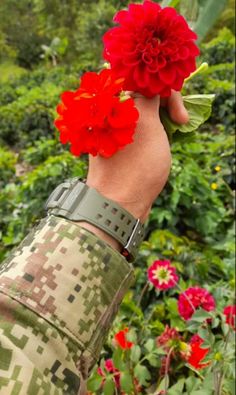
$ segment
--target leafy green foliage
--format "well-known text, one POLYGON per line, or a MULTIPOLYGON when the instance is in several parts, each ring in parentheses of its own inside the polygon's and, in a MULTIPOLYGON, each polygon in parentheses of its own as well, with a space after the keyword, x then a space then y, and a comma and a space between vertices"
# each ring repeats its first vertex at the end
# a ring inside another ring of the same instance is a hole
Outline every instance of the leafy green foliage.
POLYGON ((8 183, 11 178, 15 175, 15 168, 16 158, 14 154, 6 149, 2 147, 0 147, 0 187, 1 187, 7 183, 8 183))
POLYGON ((203 44, 204 52, 204 57, 205 61, 210 63, 211 65, 234 62, 235 59, 234 56, 235 37, 229 29, 225 28, 220 30, 218 35, 209 42, 203 44))
POLYGON ((225 28, 219 32, 218 36, 206 44, 202 44, 202 54, 203 60, 208 62, 210 67, 201 74, 197 76, 188 82, 185 87, 185 94, 196 92, 196 94, 209 92, 215 94, 215 99, 213 105, 212 115, 211 119, 213 124, 222 124, 227 127, 234 128, 235 122, 235 102, 234 71, 235 65, 234 58, 235 38, 231 31, 225 28))
POLYGON ((0 103, 2 104, 0 108, 0 141, 9 144, 24 146, 28 143, 36 140, 42 137, 53 137, 55 132, 53 124, 55 116, 55 108, 61 93, 65 88, 70 89, 74 89, 78 87, 79 76, 76 71, 68 77, 66 68, 59 68, 58 73, 54 70, 47 74, 44 70, 39 69, 34 72, 30 78, 28 73, 8 84, 3 82, 0 97, 0 103))
POLYGON ((215 0, 208 0, 204 3, 204 7, 201 8, 199 16, 194 27, 194 28, 198 35, 198 40, 199 42, 203 40, 210 29, 212 28, 222 12, 225 8, 227 4, 228 0, 222 0, 219 2, 215 2, 215 0))
POLYGON ((84 178, 86 169, 86 164, 85 162, 71 156, 70 152, 66 152, 56 156, 50 157, 36 167, 30 172, 26 174, 15 184, 8 184, 0 193, 0 228, 3 230, 0 238, 0 258, 5 256, 9 248, 19 243, 25 235, 30 225, 34 223, 37 219, 45 215, 44 206, 47 198, 52 191, 62 180, 73 177, 79 177, 84 178))

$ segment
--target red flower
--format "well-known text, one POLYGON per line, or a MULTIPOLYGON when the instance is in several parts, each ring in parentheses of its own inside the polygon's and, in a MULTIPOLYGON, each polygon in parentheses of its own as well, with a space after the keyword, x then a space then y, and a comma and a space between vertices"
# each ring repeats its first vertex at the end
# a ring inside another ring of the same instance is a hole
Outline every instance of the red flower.
POLYGON ((226 323, 231 326, 235 331, 236 329, 236 324, 235 320, 236 312, 236 305, 230 305, 225 307, 223 313, 226 317, 226 323))
POLYGON ((180 91, 186 78, 196 69, 195 57, 199 54, 199 50, 194 41, 197 37, 195 33, 191 30, 183 17, 178 14, 174 8, 168 7, 162 9, 160 5, 151 1, 147 0, 142 4, 130 4, 128 10, 119 11, 115 16, 114 21, 120 25, 108 30, 103 37, 104 45, 104 57, 111 65, 117 76, 125 77, 125 89, 139 92, 145 96, 152 97, 158 94, 162 96, 169 96, 172 89, 180 91))
POLYGON ((204 342, 204 341, 199 335, 195 335, 191 338, 190 342, 191 350, 190 356, 187 358, 187 362, 191 365, 196 369, 201 369, 206 367, 211 363, 209 362, 203 363, 201 362, 206 356, 209 352, 210 348, 201 348, 201 346, 204 342))
MULTIPOLYGON (((106 360, 104 365, 105 369, 108 373, 112 373, 114 374, 113 379, 115 383, 116 388, 120 388, 120 371, 116 368, 115 367, 113 362, 112 359, 107 359, 109 360, 106 360)), ((105 383, 105 374, 103 370, 99 367, 97 371, 100 376, 104 377, 102 384, 103 386, 105 383)))
POLYGON ((64 92, 61 97, 62 103, 58 105, 57 110, 59 116, 55 121, 55 126, 59 129, 60 135, 60 139, 63 144, 71 143, 71 152, 78 157, 81 153, 89 153, 95 156, 99 154, 105 157, 110 157, 118 150, 123 148, 127 144, 132 143, 138 116, 138 111, 135 107, 133 98, 121 102, 119 96, 122 90, 124 79, 118 78, 113 75, 112 71, 106 69, 97 74, 94 72, 88 72, 83 75, 81 79, 81 86, 74 92, 64 92))
POLYGON ((176 345, 178 345, 178 343, 181 339, 181 336, 180 336, 178 331, 174 328, 169 328, 169 326, 167 324, 164 331, 160 336, 157 337, 157 344, 160 346, 167 352, 173 347, 176 345))
POLYGON ((190 319, 194 313, 195 309, 199 308, 200 307, 205 310, 207 311, 211 311, 215 309, 215 301, 213 297, 206 289, 198 287, 191 287, 179 295, 178 306, 178 310, 181 317, 186 320, 190 319))
POLYGON ((116 343, 123 349, 130 349, 133 345, 133 343, 127 340, 126 336, 130 329, 126 328, 125 329, 120 331, 116 334, 114 338, 116 343))
POLYGON ((178 276, 177 276, 175 267, 171 266, 170 261, 166 260, 165 261, 157 260, 148 268, 148 278, 151 283, 157 288, 163 290, 174 287, 178 281, 178 276))

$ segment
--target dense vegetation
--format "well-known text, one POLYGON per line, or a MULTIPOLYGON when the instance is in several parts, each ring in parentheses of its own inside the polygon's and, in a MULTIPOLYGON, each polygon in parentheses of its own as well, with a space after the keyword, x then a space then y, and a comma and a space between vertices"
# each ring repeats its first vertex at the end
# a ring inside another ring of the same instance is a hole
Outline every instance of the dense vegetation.
MULTIPOLYGON (((210 120, 197 131, 179 139, 172 145, 173 161, 172 172, 166 188, 155 203, 147 226, 146 239, 143 243, 135 266, 136 282, 125 298, 119 312, 101 356, 101 366, 103 377, 95 371, 90 382, 91 393, 112 395, 113 391, 126 394, 150 393, 160 394, 168 388, 168 394, 208 395, 219 394, 229 395, 234 394, 233 344, 233 329, 225 323, 223 307, 234 304, 234 229, 233 224, 235 179, 233 162, 235 113, 234 102, 234 65, 233 2, 229 2, 222 11, 221 16, 214 28, 210 30, 201 44, 201 60, 209 63, 209 68, 186 84, 183 93, 215 93, 216 97, 210 120), (216 301, 216 309, 211 313, 201 309, 194 314, 191 320, 185 321, 180 317, 177 307, 178 295, 191 286, 199 286, 209 291, 216 301), (147 280, 147 269, 155 260, 170 260, 180 278, 179 286, 166 291, 157 290, 147 280), (204 369, 197 369, 180 358, 179 344, 188 344, 192 335, 197 333, 205 340, 204 347, 210 349, 205 360, 210 362, 204 369), (163 374, 163 364, 166 360, 166 350, 156 344, 166 325, 177 330, 181 337, 181 342, 175 344, 176 350, 175 354, 163 374), (125 327, 129 328, 129 340, 134 344, 129 350, 115 347, 113 341, 114 334, 125 327), (119 385, 114 379, 115 373, 106 369, 104 360, 112 359, 121 374, 119 385)), ((66 147, 60 145, 53 123, 56 105, 62 90, 77 88, 80 74, 86 69, 98 69, 102 66, 101 55, 101 36, 111 24, 115 10, 126 5, 128 1, 116 0, 82 1, 70 0, 65 1, 53 0, 6 0, 0 4, 0 189, 0 261, 6 257, 44 213, 43 206, 48 195, 63 179, 76 176, 85 177, 87 168, 87 157, 76 158, 71 155, 66 147)), ((188 19, 197 19, 206 1, 192 1, 196 10, 188 19)), ((188 17, 190 12, 186 2, 176 1, 188 17)))

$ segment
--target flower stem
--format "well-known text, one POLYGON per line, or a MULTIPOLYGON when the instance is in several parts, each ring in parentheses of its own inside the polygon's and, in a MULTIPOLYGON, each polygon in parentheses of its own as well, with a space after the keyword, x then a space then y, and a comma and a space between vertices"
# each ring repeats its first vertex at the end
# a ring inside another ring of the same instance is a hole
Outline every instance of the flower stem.
MULTIPOLYGON (((222 393, 222 387, 225 374, 224 371, 224 360, 222 360, 221 366, 221 370, 215 372, 217 379, 216 387, 215 391, 215 395, 221 395, 222 393)), ((229 343, 231 332, 231 327, 229 327, 229 329, 226 335, 224 347, 224 352, 226 352, 229 343)))
POLYGON ((191 73, 189 77, 185 79, 184 83, 185 82, 186 83, 187 82, 198 74, 202 73, 203 72, 208 69, 208 63, 204 62, 192 73, 191 73))
POLYGON ((167 394, 168 384, 169 386, 168 379, 168 373, 170 364, 170 360, 172 352, 174 349, 174 347, 172 347, 169 351, 167 355, 165 368, 164 385, 164 393, 167 394))
POLYGON ((193 310, 193 314, 196 310, 193 304, 192 303, 192 302, 181 287, 180 286, 180 285, 176 283, 177 288, 181 291, 181 294, 182 292, 185 298, 186 298, 193 310))
MULTIPOLYGON (((147 281, 146 283, 142 290, 139 298, 137 302, 137 307, 140 307, 141 305, 141 304, 143 297, 147 290, 149 286, 149 284, 147 281)), ((135 313, 133 313, 129 321, 129 326, 131 323, 135 313)))

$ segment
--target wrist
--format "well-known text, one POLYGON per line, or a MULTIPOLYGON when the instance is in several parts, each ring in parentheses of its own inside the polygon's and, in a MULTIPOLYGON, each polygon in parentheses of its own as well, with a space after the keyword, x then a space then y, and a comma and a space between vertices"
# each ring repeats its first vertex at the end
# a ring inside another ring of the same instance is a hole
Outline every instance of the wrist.
MULTIPOLYGON (((91 224, 87 222, 81 222, 80 221, 79 226, 88 230, 103 240, 113 248, 120 252, 122 251, 122 247, 119 243, 119 242, 102 230, 94 225, 91 224)), ((76 224, 78 224, 77 221, 76 224)))
POLYGON ((96 189, 100 194, 109 199, 117 203, 131 214, 134 218, 139 219, 143 223, 146 221, 150 213, 152 205, 150 201, 147 204, 147 199, 143 198, 138 190, 131 192, 131 188, 127 188, 126 191, 123 185, 119 188, 112 184, 112 190, 104 183, 97 183, 93 180, 88 178, 86 184, 90 187, 96 189))

